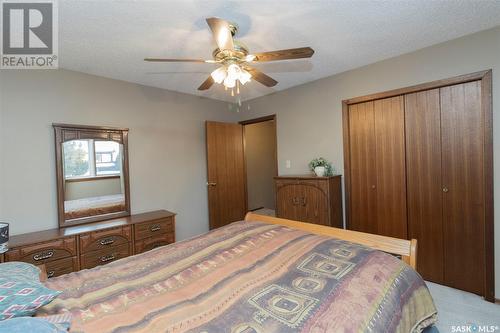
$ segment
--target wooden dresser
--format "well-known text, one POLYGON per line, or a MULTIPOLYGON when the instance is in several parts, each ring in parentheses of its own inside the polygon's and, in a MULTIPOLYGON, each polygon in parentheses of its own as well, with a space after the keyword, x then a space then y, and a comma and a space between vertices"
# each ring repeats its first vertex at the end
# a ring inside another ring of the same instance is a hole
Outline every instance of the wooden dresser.
POLYGON ((305 222, 342 228, 343 224, 341 181, 341 176, 339 175, 328 177, 317 177, 316 176, 283 176, 275 177, 276 201, 276 213, 277 217, 290 219, 305 222))
POLYGON ((4 256, 5 261, 21 261, 39 265, 44 264, 49 278, 60 275, 105 264, 134 254, 145 252, 160 246, 175 242, 175 214, 164 210, 160 210, 94 223, 61 229, 54 229, 12 236, 9 241, 9 250, 4 256))

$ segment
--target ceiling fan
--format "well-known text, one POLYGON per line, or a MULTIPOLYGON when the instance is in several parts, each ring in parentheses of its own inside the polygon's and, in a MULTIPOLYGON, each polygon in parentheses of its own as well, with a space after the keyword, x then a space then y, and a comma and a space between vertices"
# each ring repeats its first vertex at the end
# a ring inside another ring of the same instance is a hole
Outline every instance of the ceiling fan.
POLYGON ((239 85, 243 85, 253 79, 268 87, 274 87, 278 82, 254 67, 249 65, 254 62, 262 62, 293 59, 309 58, 314 54, 314 50, 310 47, 306 47, 251 54, 246 46, 239 42, 233 39, 238 29, 237 25, 219 18, 212 17, 206 19, 218 47, 212 52, 213 60, 191 59, 144 58, 144 60, 150 62, 184 62, 203 63, 220 64, 221 66, 212 72, 210 76, 198 87, 198 90, 207 90, 215 83, 223 84, 226 89, 231 89, 232 96, 234 93, 234 87, 239 94, 239 85))

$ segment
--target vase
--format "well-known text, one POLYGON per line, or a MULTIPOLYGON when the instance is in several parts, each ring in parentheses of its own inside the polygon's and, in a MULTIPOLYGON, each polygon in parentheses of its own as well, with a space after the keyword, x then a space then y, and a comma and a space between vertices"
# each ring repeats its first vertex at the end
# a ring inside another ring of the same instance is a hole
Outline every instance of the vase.
POLYGON ((318 166, 314 168, 314 173, 315 171, 316 176, 321 177, 323 177, 325 175, 326 169, 324 166, 318 166))

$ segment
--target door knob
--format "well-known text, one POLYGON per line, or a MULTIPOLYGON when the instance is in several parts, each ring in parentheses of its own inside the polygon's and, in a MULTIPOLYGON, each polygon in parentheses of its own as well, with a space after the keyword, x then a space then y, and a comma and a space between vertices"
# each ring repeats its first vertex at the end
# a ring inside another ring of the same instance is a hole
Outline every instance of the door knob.
POLYGON ((445 185, 442 189, 443 192, 445 193, 449 192, 449 190, 445 185))
POLYGON ((207 184, 206 182, 207 186, 215 186, 218 184, 214 182, 207 182, 207 184))
POLYGON ((372 185, 371 188, 374 189, 377 187, 374 185, 372 185))

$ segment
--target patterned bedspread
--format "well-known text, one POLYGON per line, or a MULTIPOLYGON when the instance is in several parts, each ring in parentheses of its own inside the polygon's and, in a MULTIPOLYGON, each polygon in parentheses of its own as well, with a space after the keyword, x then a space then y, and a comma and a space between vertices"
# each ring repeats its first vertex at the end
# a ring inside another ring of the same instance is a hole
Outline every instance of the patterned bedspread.
POLYGON ((46 286, 63 291, 59 298, 47 306, 40 315, 71 312, 73 316, 72 332, 194 332, 198 333, 329 332, 404 332, 419 331, 435 321, 436 310, 429 292, 422 278, 411 268, 391 255, 341 240, 311 234, 290 228, 256 222, 237 222, 207 234, 89 270, 84 270, 49 280, 46 286))

